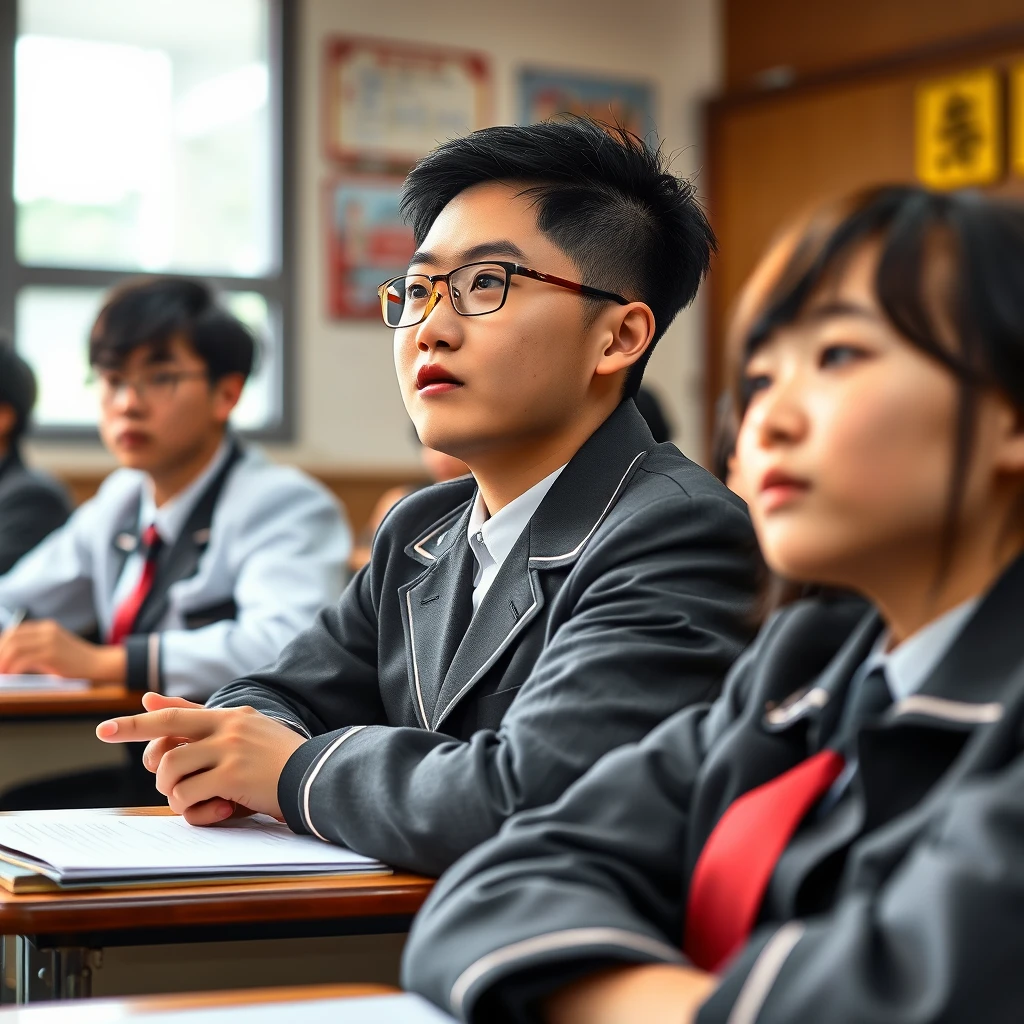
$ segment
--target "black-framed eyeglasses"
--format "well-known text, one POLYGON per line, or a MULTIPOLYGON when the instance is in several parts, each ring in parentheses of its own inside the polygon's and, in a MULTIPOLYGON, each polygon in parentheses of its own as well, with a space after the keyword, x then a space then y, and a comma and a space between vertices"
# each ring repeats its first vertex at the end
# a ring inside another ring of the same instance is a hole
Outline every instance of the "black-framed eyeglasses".
POLYGON ((540 272, 511 262, 489 261, 466 264, 448 273, 435 275, 409 274, 386 281, 378 289, 383 320, 387 326, 396 329, 416 326, 424 321, 443 296, 437 288, 439 282, 445 282, 450 300, 455 311, 462 316, 479 316, 495 312, 504 306, 511 279, 515 274, 571 290, 583 295, 613 301, 622 305, 630 303, 623 296, 540 272))
POLYGON ((181 381, 196 379, 210 379, 209 370, 194 371, 157 369, 150 371, 145 371, 134 377, 129 378, 116 372, 99 370, 89 381, 98 383, 100 402, 105 407, 114 403, 123 390, 131 389, 139 402, 153 401, 160 403, 172 400, 181 381))

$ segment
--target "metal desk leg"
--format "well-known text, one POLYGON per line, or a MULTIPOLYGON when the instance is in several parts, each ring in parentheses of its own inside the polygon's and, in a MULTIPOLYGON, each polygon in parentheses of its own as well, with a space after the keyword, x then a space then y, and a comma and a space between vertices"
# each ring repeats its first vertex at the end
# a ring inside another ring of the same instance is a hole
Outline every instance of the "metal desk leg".
POLYGON ((14 938, 15 950, 15 1001, 19 1004, 61 999, 84 998, 91 995, 92 971, 102 964, 102 951, 81 947, 38 948, 28 936, 18 936, 14 938))

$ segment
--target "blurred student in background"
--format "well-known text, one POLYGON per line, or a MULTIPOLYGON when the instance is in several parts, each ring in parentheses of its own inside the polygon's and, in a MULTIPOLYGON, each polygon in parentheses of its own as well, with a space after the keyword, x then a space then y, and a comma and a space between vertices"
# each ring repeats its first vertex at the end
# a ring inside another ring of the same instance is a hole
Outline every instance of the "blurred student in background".
MULTIPOLYGON (((203 699, 236 676, 270 661, 341 592, 350 536, 337 502, 324 488, 294 468, 273 465, 230 432, 229 420, 253 365, 256 343, 248 330, 217 303, 209 288, 198 281, 159 278, 133 281, 114 291, 97 318, 89 342, 89 358, 99 384, 101 438, 121 465, 67 523, 0 579, 0 626, 25 612, 27 620, 0 636, 0 673, 42 672, 203 699)), ((60 806, 72 806, 73 793, 66 792, 60 806)))
POLYGON ((857 599, 821 596, 794 602, 772 619, 734 669, 718 702, 678 713, 639 744, 608 755, 551 807, 518 816, 441 880, 413 928, 406 950, 405 981, 466 1021, 585 1024, 955 1024, 962 1021, 1013 1024, 1021 1020, 1024 883, 1024 496, 1024 211, 972 195, 950 196, 897 186, 871 191, 805 229, 744 332, 736 399, 741 418, 736 467, 768 564, 783 577, 856 591, 857 599))
POLYGON ((20 358, 6 339, 0 337, 0 574, 5 573, 25 554, 66 521, 70 512, 70 502, 65 490, 48 475, 28 469, 21 458, 20 441, 28 427, 37 392, 35 378, 29 365, 20 358))

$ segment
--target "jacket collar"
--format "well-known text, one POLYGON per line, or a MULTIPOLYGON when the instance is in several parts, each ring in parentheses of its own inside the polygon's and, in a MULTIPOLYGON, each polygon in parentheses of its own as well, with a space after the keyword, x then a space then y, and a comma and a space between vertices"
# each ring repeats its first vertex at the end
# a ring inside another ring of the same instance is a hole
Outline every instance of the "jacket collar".
MULTIPOLYGON (((472 612, 472 554, 465 536, 474 496, 469 496, 406 547, 405 553, 428 568, 423 574, 400 590, 415 706, 425 728, 437 729, 471 689, 516 640, 544 606, 538 571, 571 567, 621 495, 641 462, 655 442, 633 401, 627 400, 598 428, 565 467, 501 567, 474 616, 472 612)), ((465 486, 465 481, 454 481, 446 486, 465 486)))
POLYGON ((12 445, 4 455, 0 459, 0 478, 9 470, 21 465, 21 459, 17 446, 12 445))
MULTIPOLYGON (((997 721, 1019 685, 1017 670, 1024 659, 1024 635, 1019 628, 1019 611, 1024 601, 1024 553, 1009 566, 980 602, 958 637, 915 694, 896 702, 883 718, 886 725, 909 723, 964 729, 997 721)), ((874 608, 863 617, 826 668, 811 685, 793 694, 765 713, 763 722, 770 731, 780 731, 809 718, 825 737, 829 735, 837 723, 851 679, 871 651, 885 625, 874 608)))

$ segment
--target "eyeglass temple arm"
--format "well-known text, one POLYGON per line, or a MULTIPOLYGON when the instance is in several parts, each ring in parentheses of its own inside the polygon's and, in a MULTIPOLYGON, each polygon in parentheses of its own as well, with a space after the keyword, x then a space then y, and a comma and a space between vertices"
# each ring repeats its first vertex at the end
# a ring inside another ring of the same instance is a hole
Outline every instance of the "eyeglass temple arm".
POLYGON ((518 265, 514 265, 514 273, 570 289, 586 295, 612 300, 622 305, 629 304, 629 300, 618 294, 588 286, 552 275, 543 273, 518 265))

